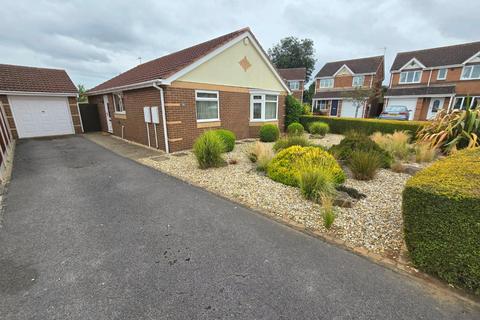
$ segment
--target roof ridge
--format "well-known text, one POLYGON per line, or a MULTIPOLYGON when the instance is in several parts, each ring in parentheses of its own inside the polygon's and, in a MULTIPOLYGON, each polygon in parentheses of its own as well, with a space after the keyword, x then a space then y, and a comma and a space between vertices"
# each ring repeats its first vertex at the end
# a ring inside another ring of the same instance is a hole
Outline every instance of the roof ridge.
POLYGON ((459 47, 477 44, 480 44, 480 41, 474 41, 472 42, 463 43, 452 45, 448 45, 430 48, 414 50, 410 51, 402 51, 397 53, 397 55, 409 53, 423 52, 426 51, 442 49, 455 47, 459 47))
POLYGON ((27 66, 22 65, 8 64, 3 64, 3 62, 0 66, 15 67, 19 68, 32 69, 49 70, 54 70, 67 72, 65 71, 67 70, 58 68, 45 67, 27 66))
POLYGON ((330 64, 334 63, 347 62, 353 61, 364 60, 376 58, 384 58, 384 55, 380 55, 376 56, 371 56, 362 58, 346 59, 343 60, 329 61, 324 64, 330 64))

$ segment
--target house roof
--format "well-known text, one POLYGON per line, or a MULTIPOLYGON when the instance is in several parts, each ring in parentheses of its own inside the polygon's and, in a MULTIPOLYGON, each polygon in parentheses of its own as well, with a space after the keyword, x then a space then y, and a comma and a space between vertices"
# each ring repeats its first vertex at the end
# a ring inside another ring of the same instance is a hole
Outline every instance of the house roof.
POLYGON ((87 93, 104 90, 151 81, 158 79, 165 79, 188 66, 218 48, 246 32, 250 32, 250 28, 244 28, 199 44, 150 61, 139 65, 101 84, 87 91, 87 93))
POLYGON ((400 69, 412 59, 415 58, 427 68, 434 67, 454 65, 463 63, 480 51, 480 40, 479 42, 475 42, 449 46, 413 51, 398 53, 391 67, 391 71, 395 71, 400 69))
POLYGON ((285 80, 305 80, 306 76, 306 70, 305 66, 300 68, 289 68, 277 69, 277 70, 281 77, 285 80))
POLYGON ((324 77, 333 76, 344 64, 352 71, 356 74, 371 73, 375 73, 380 65, 383 61, 384 57, 382 56, 376 56, 372 57, 362 58, 356 59, 346 60, 331 62, 326 63, 320 70, 315 77, 324 77))
POLYGON ((0 91, 26 92, 51 93, 68 93, 74 95, 78 94, 78 91, 65 70, 44 68, 31 67, 14 65, 0 64, 0 91))
POLYGON ((385 96, 421 96, 436 95, 440 95, 444 94, 447 95, 451 95, 455 93, 455 86, 426 86, 422 87, 415 87, 395 88, 391 88, 387 90, 385 96))

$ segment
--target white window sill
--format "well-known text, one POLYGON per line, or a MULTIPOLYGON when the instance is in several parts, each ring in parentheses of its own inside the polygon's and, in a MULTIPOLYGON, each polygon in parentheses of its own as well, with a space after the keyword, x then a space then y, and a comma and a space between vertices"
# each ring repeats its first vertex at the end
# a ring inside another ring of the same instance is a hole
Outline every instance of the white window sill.
POLYGON ((250 119, 250 122, 273 122, 278 121, 278 119, 250 119))
POLYGON ((126 113, 126 111, 115 111, 115 114, 125 115, 126 113))
POLYGON ((218 119, 200 119, 202 120, 197 119, 197 121, 196 119, 197 123, 202 123, 215 122, 219 122, 222 120, 218 119))

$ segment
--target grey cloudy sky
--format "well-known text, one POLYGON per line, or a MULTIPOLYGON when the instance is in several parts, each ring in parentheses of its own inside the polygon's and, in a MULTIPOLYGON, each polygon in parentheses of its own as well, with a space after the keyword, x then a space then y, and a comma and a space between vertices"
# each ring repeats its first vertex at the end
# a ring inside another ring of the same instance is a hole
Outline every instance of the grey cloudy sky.
POLYGON ((288 36, 314 39, 317 62, 316 71, 326 62, 382 54, 386 46, 386 69, 388 70, 397 52, 480 40, 476 19, 480 10, 480 1, 468 0, 322 0, 288 1, 252 0, 215 1, 151 0, 147 1, 119 0, 114 1, 90 0, 54 0, 16 1, 2 0, 2 18, 0 22, 0 63, 61 68, 66 69, 75 83, 81 83, 90 88, 138 64, 137 58, 141 57, 144 62, 246 26, 250 27, 264 48, 268 49, 282 38, 288 36))

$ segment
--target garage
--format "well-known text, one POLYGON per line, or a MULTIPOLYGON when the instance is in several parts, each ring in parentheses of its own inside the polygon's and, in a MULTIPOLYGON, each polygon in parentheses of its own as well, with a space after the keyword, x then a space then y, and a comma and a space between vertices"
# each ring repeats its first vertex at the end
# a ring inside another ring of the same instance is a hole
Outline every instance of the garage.
POLYGON ((49 136, 73 134, 74 130, 72 121, 72 117, 69 110, 68 99, 65 97, 42 97, 20 96, 9 96, 9 100, 17 131, 19 138, 25 138, 49 136))
POLYGON ((77 101, 78 90, 69 77, 65 70, 44 68, 39 68, 0 64, 0 107, 7 117, 9 128, 14 138, 29 138, 75 134, 83 132, 77 101))
POLYGON ((388 101, 388 106, 406 106, 410 112, 409 113, 409 120, 413 120, 415 113, 416 108, 417 98, 390 98, 388 101))
POLYGON ((357 111, 357 107, 356 102, 355 104, 353 100, 343 100, 342 102, 341 113, 340 117, 360 118, 364 117, 363 116, 364 110, 364 105, 363 103, 359 106, 357 111))

